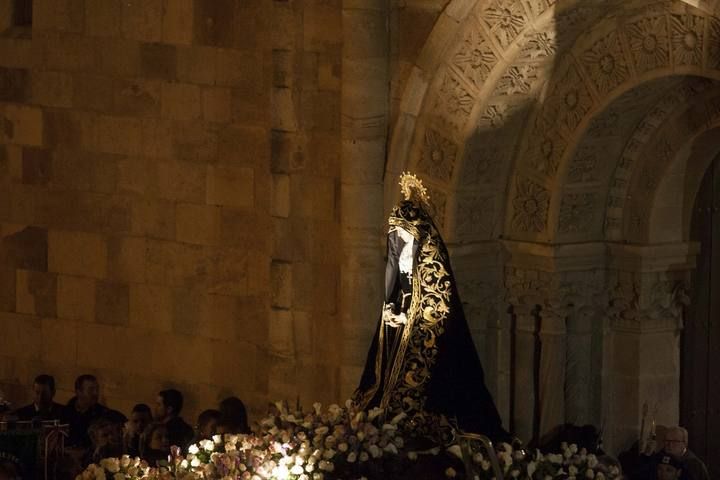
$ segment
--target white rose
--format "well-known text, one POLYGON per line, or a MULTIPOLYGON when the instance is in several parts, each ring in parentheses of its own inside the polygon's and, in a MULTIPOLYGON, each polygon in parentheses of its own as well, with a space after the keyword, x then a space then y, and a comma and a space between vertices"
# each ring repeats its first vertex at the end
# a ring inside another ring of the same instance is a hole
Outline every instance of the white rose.
POLYGON ((348 449, 349 448, 347 443, 343 442, 338 445, 338 450, 343 453, 347 451, 348 449))
POLYGON ((355 452, 351 452, 347 457, 347 462, 350 463, 354 463, 357 459, 357 455, 355 452))
POLYGON ((394 455, 398 454, 398 452, 397 448, 394 443, 388 443, 383 449, 384 451, 394 455))
POLYGON ((589 454, 587 457, 588 467, 592 469, 593 469, 598 465, 598 461, 596 456, 593 454, 589 454))
POLYGON ((213 442, 218 445, 222 443, 222 436, 220 435, 213 435, 212 438, 213 442))
POLYGON ((378 407, 375 407, 368 412, 368 421, 372 421, 379 416, 384 413, 384 410, 378 407))
POLYGON ((321 414, 322 404, 318 402, 314 402, 316 403, 313 403, 313 408, 315 412, 316 415, 320 415, 321 414))
POLYGON ((409 460, 413 461, 417 460, 418 457, 416 452, 412 451, 410 453, 409 451, 407 455, 409 460))
POLYGON ((196 467, 200 466, 201 463, 200 460, 196 457, 192 459, 190 463, 191 467, 196 467))
POLYGON ((191 454, 195 455, 195 454, 199 453, 199 449, 197 445, 195 444, 193 444, 188 447, 188 453, 191 454))
POLYGON ((576 444, 571 444, 569 448, 569 450, 572 452, 570 453, 576 454, 578 452, 578 448, 576 444))
POLYGON ((452 478, 456 477, 457 474, 455 470, 451 467, 450 467, 446 469, 445 472, 446 477, 451 478, 452 478))
POLYGON ((578 471, 577 467, 573 465, 570 465, 568 468, 568 474, 573 476, 576 475, 577 475, 578 471))
POLYGON ((586 478, 590 479, 594 479, 595 477, 595 473, 592 469, 588 469, 586 472, 586 478))
POLYGON ((119 472, 120 468, 120 464, 119 459, 115 458, 108 458, 100 460, 100 466, 107 470, 111 473, 115 473, 119 472))
POLYGON ((378 458, 382 456, 382 450, 376 445, 371 445, 368 449, 368 453, 374 458, 378 458))
POLYGON ((296 464, 290 469, 290 473, 294 475, 300 475, 304 473, 304 470, 302 466, 296 464))
POLYGON ((369 458, 369 456, 367 452, 363 451, 364 452, 361 452, 359 456, 359 460, 360 462, 364 462, 368 460, 369 458))

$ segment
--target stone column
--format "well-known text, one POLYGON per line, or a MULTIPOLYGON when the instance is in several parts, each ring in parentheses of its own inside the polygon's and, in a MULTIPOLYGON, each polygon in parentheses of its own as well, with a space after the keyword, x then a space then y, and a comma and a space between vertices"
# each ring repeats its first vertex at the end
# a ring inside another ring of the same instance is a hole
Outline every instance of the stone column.
POLYGON ((554 287, 548 298, 544 301, 540 311, 540 329, 539 333, 541 346, 539 372, 539 405, 540 409, 539 422, 539 433, 540 439, 558 425, 565 423, 566 350, 566 320, 569 310, 566 300, 558 290, 554 287))
POLYGON ((657 423, 667 425, 677 424, 679 419, 680 355, 679 339, 682 326, 682 308, 686 298, 687 281, 694 266, 696 252, 691 244, 652 246, 615 245, 611 247, 611 280, 610 319, 612 356, 604 367, 610 391, 604 396, 608 399, 606 424, 611 427, 606 436, 606 445, 610 451, 621 451, 627 448, 638 438, 643 404, 647 403, 657 423))
POLYGON ((536 376, 538 361, 538 306, 541 302, 542 296, 539 283, 540 272, 507 267, 505 281, 511 313, 514 319, 513 338, 511 352, 511 386, 512 390, 511 421, 510 427, 515 435, 523 441, 528 442, 535 436, 537 428, 537 380, 536 376))
POLYGON ((347 398, 357 386, 370 342, 381 308, 383 290, 383 259, 382 226, 384 221, 383 202, 383 174, 385 166, 389 104, 389 63, 388 2, 384 0, 342 0, 343 34, 341 112, 342 116, 341 207, 340 211, 343 249, 343 262, 341 268, 341 311, 343 352, 340 369, 341 396, 347 398))

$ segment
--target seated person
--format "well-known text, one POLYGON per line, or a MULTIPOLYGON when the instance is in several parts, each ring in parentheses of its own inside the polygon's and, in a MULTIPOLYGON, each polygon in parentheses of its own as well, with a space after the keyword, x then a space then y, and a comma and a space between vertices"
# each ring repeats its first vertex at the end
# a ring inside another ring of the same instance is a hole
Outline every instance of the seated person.
POLYGON ((678 458, 664 451, 657 456, 656 467, 656 480, 680 480, 683 472, 683 462, 678 458))
POLYGON ((88 429, 91 423, 105 414, 110 409, 98 403, 99 395, 99 385, 95 376, 87 374, 78 376, 75 382, 75 391, 76 395, 70 400, 64 409, 63 415, 65 420, 69 425, 69 437, 67 441, 68 446, 83 449, 89 448, 92 443, 88 434, 88 429))
POLYGON ((133 407, 129 421, 125 425, 125 430, 123 438, 124 448, 125 453, 133 457, 140 456, 141 436, 149 424, 152 423, 152 415, 150 407, 145 404, 138 404, 133 407))
POLYGON ((158 393, 155 406, 154 419, 158 422, 164 423, 167 428, 167 435, 170 446, 174 445, 181 448, 183 452, 186 452, 195 435, 192 427, 183 420, 180 416, 183 405, 183 396, 177 389, 167 389, 158 393))
POLYGON ((221 417, 221 412, 214 409, 209 409, 202 412, 199 416, 197 421, 195 441, 198 441, 212 438, 212 436, 218 433, 217 427, 221 417))
POLYGON ((10 416, 22 421, 37 420, 61 420, 63 412, 63 406, 53 401, 54 396, 56 391, 54 378, 50 375, 42 374, 36 377, 33 384, 33 403, 18 409, 11 413, 10 416))
POLYGON ((688 431, 684 428, 679 426, 675 426, 667 429, 664 440, 664 450, 672 456, 678 457, 682 462, 685 468, 682 477, 683 480, 709 480, 709 473, 703 461, 688 449, 688 431))
POLYGON ((221 414, 220 424, 224 433, 239 434, 249 434, 250 430, 248 425, 246 409, 243 403, 239 398, 232 396, 220 401, 219 410, 221 414))
POLYGON ((122 423, 118 422, 116 417, 112 416, 104 416, 94 419, 87 431, 91 442, 91 447, 87 452, 84 458, 83 467, 93 463, 97 463, 104 458, 113 457, 119 457, 123 454, 122 431, 122 423))
POLYGON ((143 433, 141 447, 141 458, 147 461, 150 466, 157 466, 159 462, 167 462, 170 451, 169 430, 166 423, 158 422, 149 424, 143 433))

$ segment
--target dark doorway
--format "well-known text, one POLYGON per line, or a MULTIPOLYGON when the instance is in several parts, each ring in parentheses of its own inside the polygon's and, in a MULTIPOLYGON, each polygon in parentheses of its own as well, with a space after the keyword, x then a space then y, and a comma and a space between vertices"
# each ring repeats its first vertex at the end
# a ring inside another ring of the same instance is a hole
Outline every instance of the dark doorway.
POLYGON ((720 162, 717 157, 704 176, 695 204, 691 228, 691 240, 700 242, 701 248, 693 285, 692 301, 688 310, 682 338, 681 363, 681 423, 689 430, 689 447, 707 463, 711 478, 720 478, 720 435, 716 434, 720 431, 720 162))

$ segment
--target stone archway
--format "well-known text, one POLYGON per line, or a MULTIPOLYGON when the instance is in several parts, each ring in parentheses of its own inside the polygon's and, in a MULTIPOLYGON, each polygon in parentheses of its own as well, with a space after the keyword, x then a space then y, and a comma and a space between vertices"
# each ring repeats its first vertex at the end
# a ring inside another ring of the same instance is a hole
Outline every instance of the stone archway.
MULTIPOLYGON (((625 205, 639 185, 629 181, 636 172, 630 159, 645 154, 637 143, 651 139, 669 115, 715 85, 720 76, 720 25, 713 5, 693 6, 683 1, 585 2, 539 2, 450 2, 441 15, 408 80, 393 136, 385 176, 386 210, 396 197, 395 177, 405 169, 418 171, 429 185, 441 227, 453 250, 454 260, 473 333, 489 372, 489 383, 504 417, 524 439, 543 433, 562 418, 615 425, 608 435, 610 448, 622 448, 635 436, 642 395, 654 391, 656 384, 623 378, 622 366, 611 366, 613 353, 629 341, 636 354, 660 328, 669 337, 675 334, 677 309, 657 310, 658 303, 676 302, 673 291, 691 266, 693 254, 684 243, 660 252, 651 248, 629 249, 611 244, 625 239, 628 212, 648 207, 625 205), (575 396, 579 390, 602 398, 620 390, 631 391, 632 407, 623 412, 604 400, 583 410, 575 396), (666 256, 657 263, 678 270, 671 274, 645 271, 642 264, 647 255, 666 256), (530 355, 518 354, 517 345, 533 345, 537 338, 544 347, 539 363, 530 355), (593 346, 589 355, 579 355, 574 343, 593 346), (526 386, 534 376, 546 382, 539 390, 526 386), (505 309, 510 305, 516 330, 511 331, 505 309), (583 378, 579 364, 592 371, 592 379, 583 378), (654 326, 651 335, 643 330, 645 324, 654 326), (561 388, 569 379, 574 388, 561 388)), ((678 420, 671 401, 663 407, 669 422, 678 420)))

